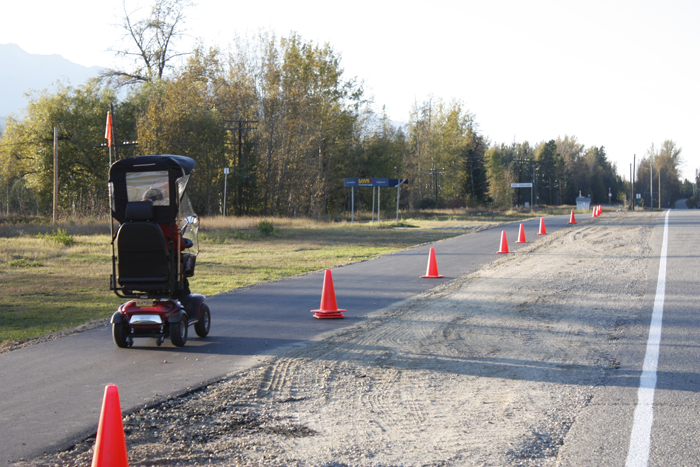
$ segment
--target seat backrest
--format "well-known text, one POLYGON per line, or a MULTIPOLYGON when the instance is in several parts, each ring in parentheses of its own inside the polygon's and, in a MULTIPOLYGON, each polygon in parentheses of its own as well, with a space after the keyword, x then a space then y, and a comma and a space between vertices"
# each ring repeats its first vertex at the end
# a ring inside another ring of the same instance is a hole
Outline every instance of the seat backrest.
POLYGON ((151 291, 162 291, 170 288, 171 271, 170 258, 166 241, 162 230, 157 223, 141 221, 150 218, 149 214, 152 210, 150 202, 127 203, 127 219, 133 219, 122 224, 117 234, 118 280, 121 285, 132 290, 151 291))
POLYGON ((149 221, 153 220, 153 206, 151 200, 144 200, 142 201, 132 202, 128 202, 126 206, 125 213, 125 222, 134 221, 149 221))

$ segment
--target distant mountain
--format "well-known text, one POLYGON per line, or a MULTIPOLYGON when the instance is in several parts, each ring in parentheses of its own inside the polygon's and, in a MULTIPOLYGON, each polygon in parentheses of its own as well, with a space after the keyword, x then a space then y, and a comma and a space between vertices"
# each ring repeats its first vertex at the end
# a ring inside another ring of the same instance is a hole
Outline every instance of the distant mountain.
POLYGON ((15 44, 0 44, 0 125, 4 123, 5 117, 11 114, 18 114, 28 105, 24 94, 32 89, 38 91, 48 88, 59 79, 64 84, 75 86, 83 84, 91 77, 96 77, 100 71, 100 67, 85 67, 74 63, 58 55, 44 55, 27 53, 15 44))

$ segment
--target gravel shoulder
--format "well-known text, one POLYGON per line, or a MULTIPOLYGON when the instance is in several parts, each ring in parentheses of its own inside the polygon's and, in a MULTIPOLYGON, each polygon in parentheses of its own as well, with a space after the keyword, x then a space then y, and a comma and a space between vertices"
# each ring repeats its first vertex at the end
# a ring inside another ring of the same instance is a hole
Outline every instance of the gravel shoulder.
MULTIPOLYGON (((628 329, 638 321, 647 290, 647 273, 653 260, 650 246, 652 213, 609 213, 560 231, 496 260, 478 272, 440 285, 431 291, 370 315, 356 326, 324 336, 305 346, 266 356, 263 364, 181 397, 168 399, 124 417, 130 465, 219 465, 326 466, 553 465, 577 415, 591 400, 595 388, 620 367, 618 348, 628 329)), ((89 465, 94 437, 65 452, 49 455, 17 466, 89 465)))

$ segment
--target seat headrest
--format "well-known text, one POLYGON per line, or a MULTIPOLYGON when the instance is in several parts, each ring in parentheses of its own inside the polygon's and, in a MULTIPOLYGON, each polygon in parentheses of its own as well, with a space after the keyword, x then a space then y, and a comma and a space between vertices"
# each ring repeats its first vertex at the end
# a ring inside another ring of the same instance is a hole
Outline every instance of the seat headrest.
POLYGON ((128 202, 126 206, 125 215, 125 221, 148 221, 153 219, 153 206, 151 200, 140 201, 128 202))

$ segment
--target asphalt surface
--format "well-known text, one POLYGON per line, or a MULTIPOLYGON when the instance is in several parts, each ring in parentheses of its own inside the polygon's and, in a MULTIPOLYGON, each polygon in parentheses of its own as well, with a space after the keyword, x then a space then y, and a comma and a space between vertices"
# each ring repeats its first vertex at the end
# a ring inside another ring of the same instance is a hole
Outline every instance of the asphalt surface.
MULTIPOLYGON (((322 333, 358 323, 367 314, 428 290, 440 283, 478 270, 485 264, 497 259, 502 229, 506 231, 510 252, 522 246, 516 243, 519 222, 404 250, 375 259, 334 269, 333 278, 339 308, 348 310, 343 320, 316 320, 310 311, 319 307, 324 272, 304 275, 225 293, 206 299, 213 315, 210 335, 204 339, 197 338, 192 329, 186 347, 176 348, 168 340, 159 348, 153 339, 137 339, 131 349, 119 349, 113 343, 109 326, 0 354, 0 464, 34 457, 64 449, 96 432, 105 384, 118 384, 122 411, 128 413, 145 405, 150 405, 170 395, 174 396, 255 365, 266 355, 288 346, 303 345, 322 333), (439 273, 445 275, 445 279, 424 279, 430 246, 435 248, 439 273)), ((547 233, 568 227, 569 216, 545 217, 547 233)), ((524 222, 526 239, 532 243, 538 239, 539 218, 524 222)), ((577 216, 577 221, 589 218, 589 214, 577 216)))
MULTIPOLYGON (((700 430, 700 328, 698 324, 700 293, 698 282, 700 275, 700 210, 672 210, 669 216, 669 226, 664 305, 657 375, 653 404, 653 417, 648 466, 700 465, 700 446, 697 442, 697 435, 700 430)), ((604 384, 596 388, 589 404, 578 416, 558 457, 559 466, 626 466, 646 346, 657 287, 659 261, 655 261, 652 269, 648 271, 647 292, 640 318, 625 323, 625 336, 620 341, 619 354, 620 368, 609 372, 604 384)), ((652 241, 652 257, 659 257, 661 251, 664 217, 666 213, 659 213, 655 220, 652 241)))

